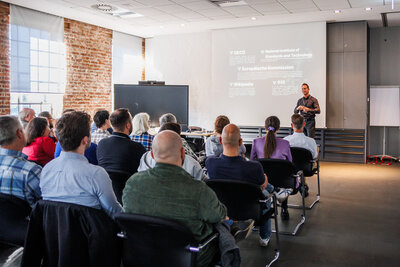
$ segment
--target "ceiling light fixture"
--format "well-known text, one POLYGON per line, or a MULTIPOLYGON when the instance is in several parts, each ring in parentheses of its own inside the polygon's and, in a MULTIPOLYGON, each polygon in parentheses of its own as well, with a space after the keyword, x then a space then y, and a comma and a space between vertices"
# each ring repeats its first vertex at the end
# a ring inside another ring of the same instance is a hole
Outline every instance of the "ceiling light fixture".
POLYGON ((392 0, 392 11, 394 8, 394 0, 392 0))
POLYGON ((367 11, 371 11, 373 9, 370 7, 366 7, 365 10, 367 11))
POLYGON ((212 3, 220 7, 226 7, 239 6, 243 6, 248 5, 245 1, 241 0, 208 0, 212 3))
POLYGON ((335 10, 334 13, 337 14, 341 13, 341 10, 335 10))
POLYGON ((185 27, 185 24, 181 23, 183 24, 180 24, 181 27, 185 27))
POLYGON ((257 19, 256 17, 251 17, 251 21, 252 19, 253 21, 257 19))

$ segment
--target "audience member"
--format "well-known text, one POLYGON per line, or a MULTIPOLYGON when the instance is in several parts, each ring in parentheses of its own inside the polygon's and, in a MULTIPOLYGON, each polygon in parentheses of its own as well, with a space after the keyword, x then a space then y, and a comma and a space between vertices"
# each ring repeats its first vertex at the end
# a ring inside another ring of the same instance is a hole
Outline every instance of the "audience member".
MULTIPOLYGON (((187 226, 192 232, 198 241, 203 240, 213 232, 213 224, 217 223, 225 219, 227 213, 226 208, 218 199, 216 195, 205 183, 193 179, 186 171, 182 169, 182 163, 185 157, 185 153, 180 136, 175 132, 169 130, 165 130, 157 134, 154 139, 151 152, 154 158, 157 163, 153 169, 137 173, 129 179, 123 192, 123 204, 126 212, 157 216, 177 221, 187 226)), ((217 244, 213 242, 201 250, 197 258, 197 266, 208 266, 218 251, 217 244)))
MULTIPOLYGON (((177 123, 177 120, 175 116, 171 113, 166 113, 161 116, 159 120, 160 124, 160 128, 161 127, 166 123, 170 122, 175 123, 177 123)), ((186 155, 189 155, 197 161, 200 162, 200 158, 195 154, 186 140, 187 139, 181 138, 185 152, 186 155)))
MULTIPOLYGON (((227 116, 221 115, 216 118, 215 124, 214 122, 215 135, 208 137, 206 141, 205 146, 206 155, 207 157, 212 156, 218 157, 222 153, 223 149, 220 139, 222 132, 223 128, 227 125, 230 124, 229 118, 227 116)), ((245 146, 242 143, 239 148, 239 155, 244 156, 245 156, 246 150, 245 146)))
POLYGON ((97 144, 103 139, 111 136, 111 134, 107 129, 111 127, 109 119, 110 115, 108 111, 106 110, 102 110, 96 112, 93 119, 97 129, 93 132, 91 134, 91 142, 97 144))
POLYGON ((136 142, 140 143, 145 147, 146 151, 150 151, 151 149, 152 141, 154 137, 147 132, 150 128, 149 124, 150 118, 150 116, 146 113, 139 113, 134 116, 132 123, 133 125, 132 135, 133 134, 132 140, 136 142))
MULTIPOLYGON (((288 141, 276 137, 276 134, 280 127, 280 120, 275 116, 269 116, 265 121, 265 128, 268 134, 264 137, 261 137, 254 140, 251 151, 250 160, 254 160, 263 158, 280 159, 292 161, 292 156, 290 150, 290 146, 288 141)), ((289 215, 287 207, 287 199, 282 204, 281 215, 283 220, 289 220, 289 215)))
POLYGON ((30 108, 25 108, 19 112, 19 116, 20 122, 21 122, 24 129, 25 129, 27 125, 36 115, 34 110, 30 108))
MULTIPOLYGON (((242 140, 240 134, 240 130, 235 124, 229 124, 224 127, 220 138, 223 146, 223 153, 218 157, 208 157, 206 161, 206 166, 210 179, 226 179, 239 180, 259 185, 263 192, 266 196, 274 192, 274 187, 268 183, 267 177, 264 173, 262 165, 256 161, 246 161, 246 159, 238 155, 239 148, 242 143, 242 140)), ((271 234, 271 222, 269 218, 266 223, 260 226, 259 237, 259 242, 261 246, 267 246, 269 242, 271 234)), ((288 194, 285 190, 281 190, 277 195, 280 201, 282 201, 287 198, 288 194)), ((263 211, 264 215, 270 208, 270 203, 267 203, 263 211)))
MULTIPOLYGON (((97 124, 93 121, 91 124, 91 133, 93 133, 99 128, 95 125, 97 124)), ((106 111, 106 109, 102 108, 98 108, 94 109, 93 114, 93 118, 95 114, 100 111, 106 111)), ((113 132, 113 130, 111 126, 109 124, 109 128, 108 126, 107 130, 111 135, 113 132)))
POLYGON ((110 117, 110 121, 114 131, 111 137, 100 140, 97 151, 97 155, 99 166, 102 166, 106 171, 115 172, 121 172, 131 174, 136 173, 142 156, 146 151, 142 145, 131 140, 129 136, 132 131, 132 117, 127 108, 119 108, 112 113, 110 117))
POLYGON ((49 122, 49 126, 50 130, 49 136, 56 144, 57 140, 56 137, 55 139, 54 126, 53 121, 54 121, 52 116, 49 111, 44 111, 38 114, 39 117, 43 117, 47 118, 48 122, 49 122))
POLYGON ((23 127, 17 117, 11 116, 0 116, 0 186, 0 193, 14 196, 26 201, 32 206, 40 199, 41 195, 39 184, 39 180, 42 169, 40 166, 27 160, 27 156, 22 153, 22 149, 26 146, 26 139, 23 131, 23 127))
MULTIPOLYGON (((185 155, 185 158, 183 162, 182 168, 185 170, 193 177, 197 180, 207 180, 208 178, 203 171, 199 163, 189 155, 185 155)), ((144 171, 154 167, 156 163, 150 151, 147 151, 142 157, 140 161, 140 165, 138 169, 138 172, 144 171)), ((168 122, 170 123, 166 123, 160 128, 159 133, 165 130, 170 130, 175 132, 180 135, 181 130, 181 126, 176 123, 168 122)))
POLYGON ((28 160, 34 161, 44 167, 50 160, 54 159, 54 154, 56 145, 53 140, 49 136, 50 131, 48 119, 44 117, 37 117, 29 122, 25 130, 27 141, 27 146, 23 148, 22 152, 28 156, 28 160))
POLYGON ((310 151, 312 155, 313 159, 316 159, 318 155, 317 149, 317 145, 314 139, 305 135, 304 132, 305 122, 303 116, 302 116, 298 114, 295 114, 291 116, 291 126, 294 131, 293 135, 286 136, 284 139, 288 141, 290 143, 290 147, 299 147, 304 148, 310 151))
POLYGON ((63 149, 60 156, 49 163, 43 168, 40 184, 43 200, 49 200, 77 204, 104 210, 111 217, 116 213, 124 211, 115 196, 109 176, 103 168, 90 164, 84 156, 85 149, 90 146, 90 116, 83 112, 70 112, 63 115, 56 124, 56 134, 60 144, 63 149))

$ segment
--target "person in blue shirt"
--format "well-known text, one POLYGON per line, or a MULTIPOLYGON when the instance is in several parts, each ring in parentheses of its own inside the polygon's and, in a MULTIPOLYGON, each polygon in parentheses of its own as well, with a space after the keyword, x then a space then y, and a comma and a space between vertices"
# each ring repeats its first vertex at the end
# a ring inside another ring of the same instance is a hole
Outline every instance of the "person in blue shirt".
POLYGON ((111 218, 115 214, 123 211, 123 209, 117 200, 113 190, 111 180, 105 170, 101 167, 90 164, 84 154, 85 150, 90 146, 90 117, 87 113, 81 112, 71 112, 63 115, 56 124, 56 135, 63 150, 58 158, 51 161, 43 168, 40 181, 40 187, 42 194, 44 200, 56 201, 76 204, 104 210, 111 218))
MULTIPOLYGON (((90 144, 89 148, 86 149, 84 153, 84 156, 88 159, 89 163, 96 165, 98 165, 97 154, 97 145, 94 143, 90 143, 90 144)), ((57 142, 56 145, 55 153, 54 154, 54 158, 58 158, 60 155, 62 151, 62 148, 59 142, 57 142)))

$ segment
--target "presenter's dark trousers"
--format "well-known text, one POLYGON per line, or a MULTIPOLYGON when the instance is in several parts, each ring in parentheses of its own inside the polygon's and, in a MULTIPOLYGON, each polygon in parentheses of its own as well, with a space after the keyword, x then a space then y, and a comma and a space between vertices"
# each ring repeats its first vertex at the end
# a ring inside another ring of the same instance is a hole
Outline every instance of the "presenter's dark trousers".
POLYGON ((314 138, 315 138, 315 118, 310 118, 312 119, 306 119, 306 124, 304 128, 304 134, 309 137, 314 138))

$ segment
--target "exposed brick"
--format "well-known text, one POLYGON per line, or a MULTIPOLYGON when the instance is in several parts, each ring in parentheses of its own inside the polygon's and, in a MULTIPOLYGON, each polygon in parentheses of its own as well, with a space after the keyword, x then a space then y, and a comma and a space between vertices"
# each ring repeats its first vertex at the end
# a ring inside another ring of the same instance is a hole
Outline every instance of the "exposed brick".
POLYGON ((0 107, 0 115, 5 115, 10 113, 10 76, 9 43, 8 37, 9 35, 9 3, 0 2, 0 54, 1 52, 0 61, 0 107))

